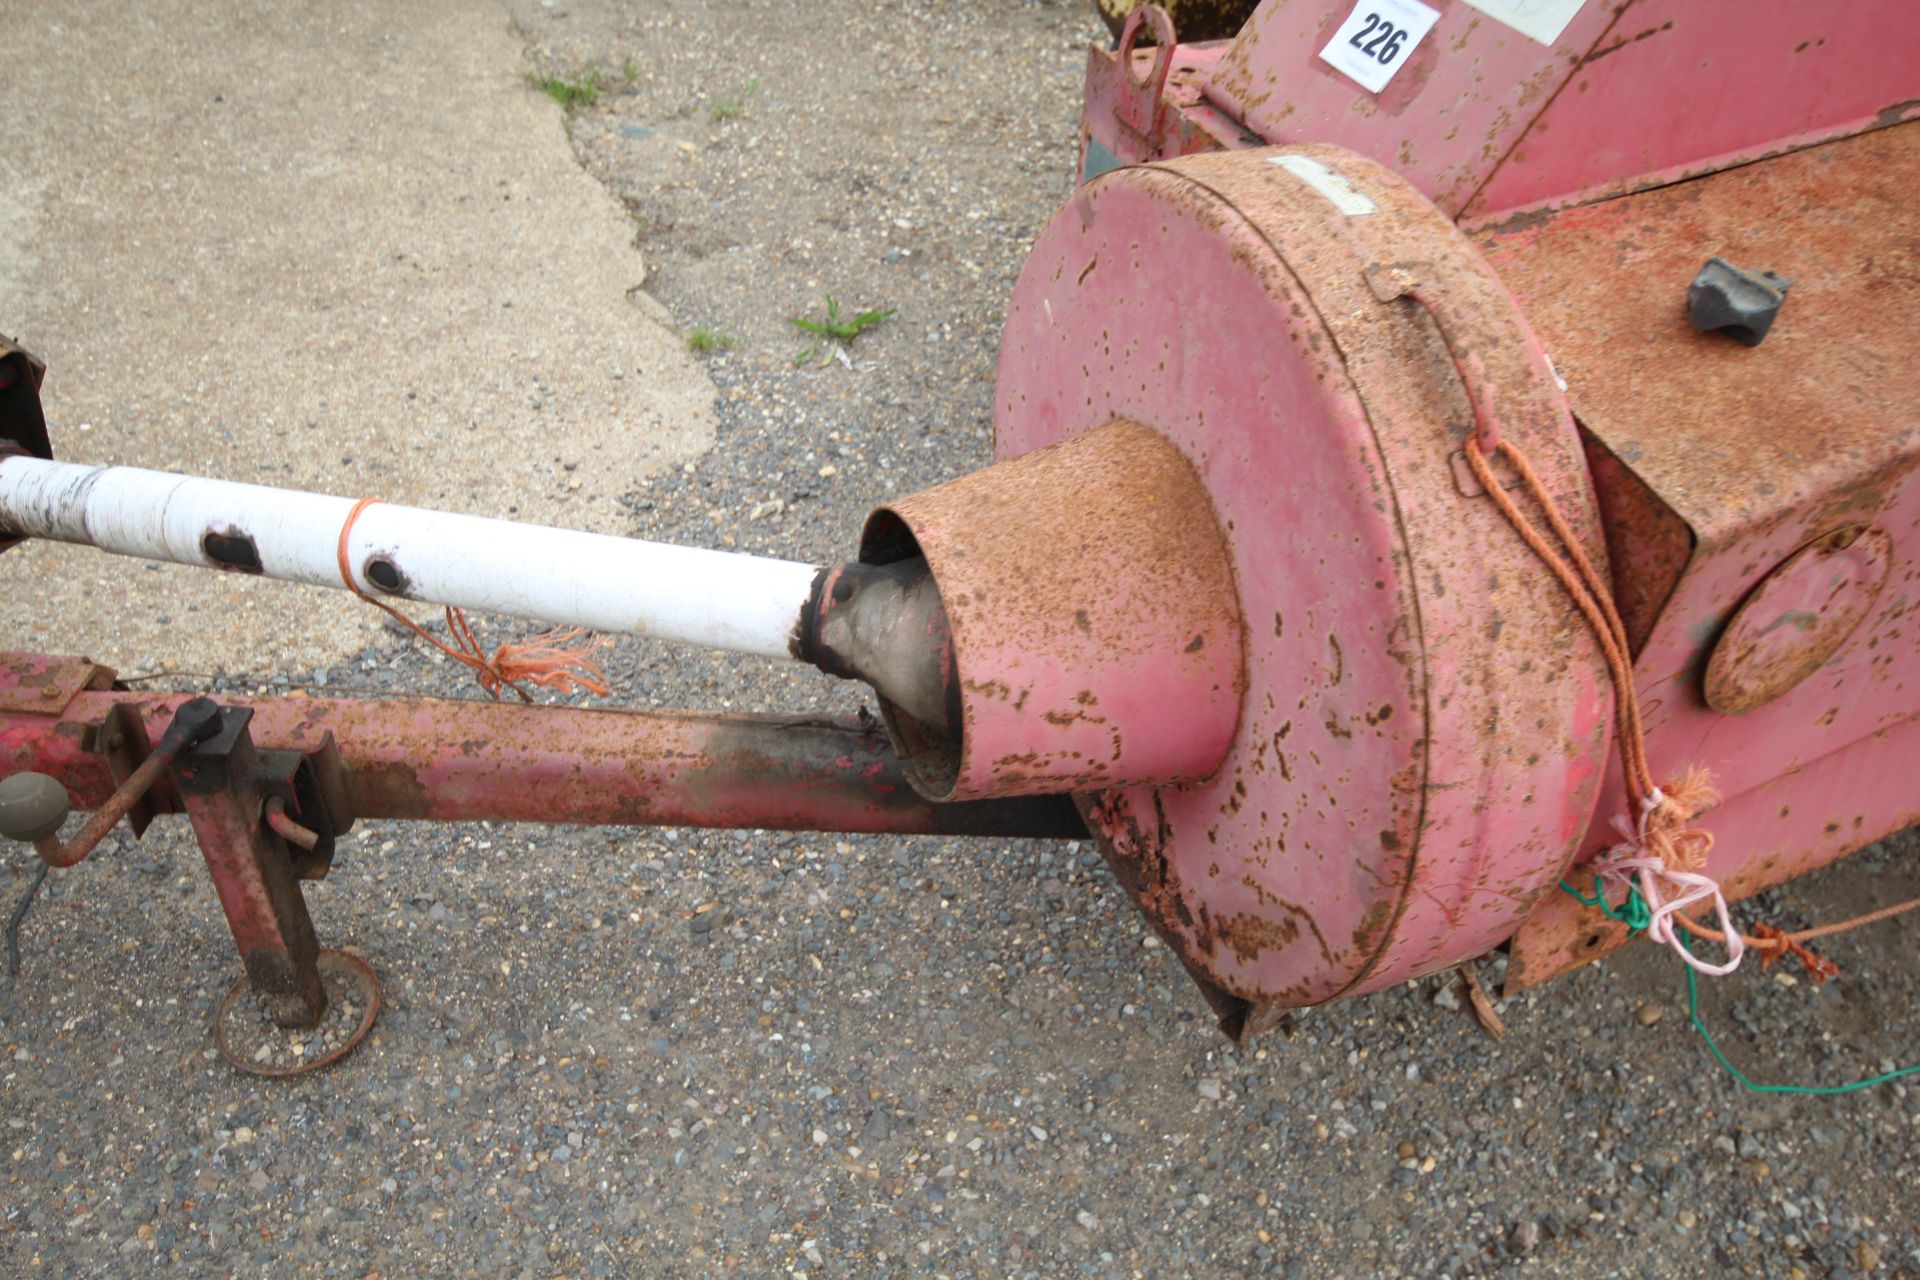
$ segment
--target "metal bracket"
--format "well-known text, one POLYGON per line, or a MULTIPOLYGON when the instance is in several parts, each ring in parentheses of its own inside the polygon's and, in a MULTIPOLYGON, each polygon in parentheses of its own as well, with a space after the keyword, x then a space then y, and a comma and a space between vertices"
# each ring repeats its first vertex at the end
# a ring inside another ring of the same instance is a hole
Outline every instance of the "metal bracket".
POLYGON ((289 815, 319 838, 312 851, 289 844, 287 851, 298 879, 323 880, 331 869, 338 839, 351 828, 353 819, 347 803, 344 770, 332 734, 327 732, 318 748, 310 752, 269 750, 260 752, 263 790, 282 799, 289 815))
MULTIPOLYGON (((116 789, 123 787, 152 753, 153 745, 141 716, 127 704, 114 704, 93 737, 93 750, 105 759, 116 789)), ((179 812, 179 801, 168 775, 162 773, 127 811, 127 821, 136 840, 142 838, 154 818, 163 813, 179 812)))
POLYGON ((52 454, 39 392, 45 373, 44 363, 9 340, 0 337, 0 436, 36 457, 51 459, 52 454))
POLYGON ((1116 57, 1126 80, 1126 89, 1121 93, 1115 114, 1123 125, 1150 143, 1156 143, 1162 134, 1166 112, 1164 89, 1172 67, 1176 44, 1174 27, 1170 16, 1161 6, 1149 4, 1134 9, 1128 16, 1119 41, 1116 57), (1135 48, 1143 27, 1151 26, 1156 45, 1153 63, 1144 75, 1136 74, 1135 48))
MULTIPOLYGON (((39 392, 45 373, 45 364, 5 337, 0 337, 0 458, 8 452, 19 452, 50 460, 52 454, 39 392)), ((25 540, 20 537, 0 536, 0 552, 25 540)))

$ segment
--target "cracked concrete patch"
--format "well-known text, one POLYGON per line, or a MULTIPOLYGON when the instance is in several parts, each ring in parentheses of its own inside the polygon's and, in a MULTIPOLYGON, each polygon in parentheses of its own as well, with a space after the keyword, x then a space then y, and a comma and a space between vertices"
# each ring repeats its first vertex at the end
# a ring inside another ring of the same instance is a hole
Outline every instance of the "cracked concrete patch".
MULTIPOLYGON (((646 276, 633 225, 616 200, 576 164, 558 107, 522 82, 528 63, 504 8, 487 0, 424 0, 398 8, 368 0, 311 6, 10 2, 0 4, 11 52, 0 88, 0 326, 49 363, 45 400, 57 457, 175 470, 609 531, 626 528, 615 499, 644 476, 711 446, 714 388, 638 287, 646 276)), ((90 654, 118 666, 259 672, 318 666, 367 645, 381 615, 347 596, 182 568, 154 568, 81 549, 31 544, 0 557, 10 646, 90 654)))

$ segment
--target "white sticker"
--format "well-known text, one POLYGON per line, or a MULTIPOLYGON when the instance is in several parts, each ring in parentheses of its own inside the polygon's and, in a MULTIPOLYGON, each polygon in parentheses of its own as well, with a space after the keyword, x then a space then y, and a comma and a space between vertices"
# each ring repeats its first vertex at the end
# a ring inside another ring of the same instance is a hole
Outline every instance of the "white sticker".
POLYGON ((1377 206, 1369 197, 1353 188, 1344 175, 1314 159, 1303 155, 1290 154, 1268 158, 1268 162, 1283 168, 1300 179, 1332 203, 1339 212, 1350 217, 1371 215, 1377 212, 1377 206))
POLYGON ((1383 89, 1436 22, 1440 13, 1418 0, 1362 0, 1336 31, 1328 44, 1318 56, 1374 94, 1383 89))
POLYGON ((1584 4, 1586 0, 1463 0, 1467 5, 1544 45, 1552 46, 1584 4))

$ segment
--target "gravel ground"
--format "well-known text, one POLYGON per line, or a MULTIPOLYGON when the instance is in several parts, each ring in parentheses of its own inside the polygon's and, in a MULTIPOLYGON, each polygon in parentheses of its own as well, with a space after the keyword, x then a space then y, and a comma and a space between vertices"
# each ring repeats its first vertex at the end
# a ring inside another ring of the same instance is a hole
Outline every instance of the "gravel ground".
MULTIPOLYGON (((677 1276, 1829 1276, 1920 1274, 1918 1099, 1902 1084, 1833 1100, 1745 1095, 1708 1060, 1688 1024, 1676 962, 1643 947, 1505 1004, 1509 1038, 1493 1044, 1433 981, 1319 1011, 1245 1053, 1220 1040, 1176 961, 1150 937, 1087 844, 510 827, 358 826, 329 881, 308 891, 324 941, 362 950, 384 975, 390 1002, 367 1045, 330 1073, 283 1083, 238 1077, 215 1057, 207 1013, 239 970, 192 842, 175 822, 52 879, 24 930, 25 970, 0 996, 0 1272, 8 1275, 677 1276)), ((657 3, 561 6, 520 9, 531 64, 569 77, 597 65, 608 89, 570 122, 581 163, 634 210, 654 271, 649 288, 683 330, 710 325, 739 339, 709 363, 720 394, 717 448, 647 483, 636 465, 622 501, 634 534, 816 558, 845 554, 868 506, 982 463, 998 315, 1027 243, 1066 189, 1090 8, 1076 5, 657 3), (788 319, 832 292, 843 304, 899 308, 840 362, 800 370, 788 319)), ((1891 924, 1827 947, 1846 974, 1824 989, 1753 971, 1710 987, 1702 1008, 1730 1055, 1764 1079, 1839 1080, 1911 1057, 1920 971, 1891 924)), ((673 653, 628 640, 613 660, 622 702, 769 709, 852 708, 852 690, 752 660, 673 653)), ((1790 926, 1920 892, 1912 833, 1762 898, 1766 915, 1790 926)), ((385 632, 378 646, 324 670, 260 675, 223 688, 462 693, 448 664, 385 632)), ((0 889, 27 883, 15 854, 0 889)))

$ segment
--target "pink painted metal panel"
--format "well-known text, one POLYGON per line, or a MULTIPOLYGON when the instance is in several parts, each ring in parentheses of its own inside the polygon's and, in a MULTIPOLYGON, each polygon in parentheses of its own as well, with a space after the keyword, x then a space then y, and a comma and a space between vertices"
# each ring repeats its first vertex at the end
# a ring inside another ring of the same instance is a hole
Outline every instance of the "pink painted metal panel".
MULTIPOLYGON (((1209 102, 1269 143, 1332 141, 1387 164, 1453 216, 1487 222, 1524 208, 1574 203, 1654 186, 1920 115, 1920 27, 1905 0, 1860 0, 1842 6, 1790 0, 1589 0, 1549 49, 1459 0, 1434 0, 1440 20, 1379 94, 1369 93, 1317 56, 1353 6, 1316 0, 1266 0, 1218 63, 1203 89, 1209 102)), ((1162 131, 1168 140, 1198 131, 1196 124, 1173 124, 1162 131)), ((1089 95, 1089 112, 1106 109, 1089 95)))
POLYGON ((1920 442, 1920 313, 1913 282, 1920 274, 1912 194, 1920 180, 1920 122, 1872 132, 1684 184, 1479 232, 1475 238, 1523 305, 1566 380, 1581 422, 1654 490, 1705 543, 1717 543, 1774 520, 1795 516, 1807 542, 1822 532, 1828 494, 1851 491, 1863 479, 1920 442), (1750 349, 1721 335, 1696 333, 1685 319, 1685 288, 1710 253, 1777 271, 1795 282, 1763 346, 1750 349))
POLYGON ((1393 169, 1452 216, 1460 213, 1538 113, 1614 23, 1616 4, 1590 0, 1550 49, 1455 0, 1436 0, 1439 20, 1379 95, 1369 93, 1317 56, 1353 7, 1320 0, 1266 0, 1237 38, 1205 87, 1206 98, 1268 142, 1329 142, 1354 150, 1393 169))
MULTIPOLYGON (((1710 866, 1733 901, 1835 861, 1891 833, 1920 824, 1920 801, 1913 789, 1914 761, 1920 758, 1920 718, 1909 718, 1725 801, 1706 816, 1722 855, 1710 866)), ((1597 958, 1630 940, 1629 932, 1563 894, 1546 896, 1514 940, 1507 983, 1508 992, 1529 988, 1597 958)), ((1586 892, 1588 878, 1575 875, 1586 892)), ((1749 924, 1738 910, 1735 923, 1749 924)), ((1703 955, 1713 953, 1710 944, 1702 944, 1703 955)))
POLYGON ((1920 115, 1920 15, 1910 0, 1848 0, 1843 4, 1808 3, 1804 0, 1635 0, 1600 44, 1585 55, 1573 79, 1540 110, 1461 216, 1490 222, 1518 209, 1592 199, 1657 186, 1920 115))
MULTIPOLYGON (((1650 740, 1649 757, 1663 776, 1694 760, 1714 769, 1724 792, 1736 795, 1766 780, 1793 773, 1829 751, 1920 714, 1920 650, 1909 633, 1910 615, 1920 603, 1920 563, 1915 560, 1916 535, 1920 535, 1920 489, 1910 469, 1895 504, 1871 517, 1873 527, 1904 549, 1873 614, 1817 671, 1774 701, 1734 718, 1712 711, 1700 696, 1701 673, 1729 607, 1753 582, 1756 564, 1762 573, 1792 554, 1803 534, 1790 526, 1777 527, 1699 555, 1682 580, 1640 662, 1650 740)), ((1730 846, 1719 851, 1728 859, 1743 856, 1730 846)), ((1722 862, 1721 872, 1737 869, 1722 862)))
MULTIPOLYGON (((1333 172, 1372 203, 1373 214, 1349 218, 1322 192, 1260 151, 1206 156, 1111 175, 1085 186, 1042 234, 1011 302, 996 396, 996 454, 1009 458, 1122 416, 1148 423, 1194 460, 1228 531, 1247 630, 1248 697, 1230 755, 1214 779, 1179 787, 1114 789, 1082 798, 1082 807, 1127 888, 1186 962, 1207 981, 1253 1003, 1308 1004, 1456 962, 1505 936, 1558 874, 1587 821, 1605 742, 1609 694, 1593 648, 1491 503, 1459 491, 1447 461, 1473 419, 1450 358, 1420 308, 1375 297, 1367 268, 1423 262, 1444 279, 1490 278, 1449 223, 1402 181, 1336 147, 1288 150, 1333 172)), ((1518 427, 1590 542, 1598 544, 1584 461, 1545 364, 1525 337, 1524 375, 1557 410, 1518 427)), ((1477 296, 1505 301, 1497 280, 1477 296)))
MULTIPOLYGON (((1865 518, 1901 552, 1870 615, 1818 669, 1773 701, 1738 715, 1725 715, 1705 705, 1701 678, 1730 609, 1756 580, 1795 552, 1805 534, 1789 524, 1716 548, 1703 548, 1683 578, 1638 663, 1649 739, 1648 755, 1657 777, 1673 776, 1691 762, 1712 768, 1723 794, 1736 797, 1773 779, 1793 775, 1828 753, 1920 715, 1920 653, 1911 618, 1920 601, 1920 486, 1910 466, 1892 505, 1865 518)), ((1750 851, 1728 841, 1718 842, 1710 865, 1717 878, 1732 879, 1742 872, 1750 851)), ((1611 778, 1603 805, 1621 803, 1611 778)), ((1905 807, 1904 798, 1889 795, 1880 807, 1905 807)))

